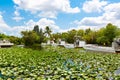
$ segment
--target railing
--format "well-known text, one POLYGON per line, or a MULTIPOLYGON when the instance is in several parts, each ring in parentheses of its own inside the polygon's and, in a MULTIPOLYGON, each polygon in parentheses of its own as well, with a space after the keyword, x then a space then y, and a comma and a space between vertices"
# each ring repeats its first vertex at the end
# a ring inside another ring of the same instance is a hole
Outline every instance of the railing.
POLYGON ((6 45, 10 46, 11 44, 11 46, 15 44, 12 43, 0 43, 0 46, 6 46, 4 45, 8 46, 6 45))

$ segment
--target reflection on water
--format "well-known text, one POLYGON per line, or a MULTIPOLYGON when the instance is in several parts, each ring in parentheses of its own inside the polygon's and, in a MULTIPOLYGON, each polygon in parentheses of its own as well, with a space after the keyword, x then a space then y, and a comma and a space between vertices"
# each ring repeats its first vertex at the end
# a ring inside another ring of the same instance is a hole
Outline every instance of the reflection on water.
POLYGON ((120 75, 120 69, 116 70, 115 70, 114 74, 116 75, 120 75))
POLYGON ((63 46, 65 46, 65 48, 74 48, 74 45, 72 44, 67 44, 63 46))

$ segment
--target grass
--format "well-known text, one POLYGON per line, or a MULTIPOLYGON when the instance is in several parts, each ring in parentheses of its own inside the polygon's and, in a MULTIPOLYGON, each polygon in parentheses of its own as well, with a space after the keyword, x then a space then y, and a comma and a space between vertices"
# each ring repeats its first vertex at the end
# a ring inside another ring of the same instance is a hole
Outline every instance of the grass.
POLYGON ((21 48, 17 48, 13 47, 15 48, 8 48, 0 49, 0 79, 3 80, 11 79, 15 79, 22 80, 20 79, 29 80, 49 80, 47 79, 54 80, 87 80, 85 79, 94 80, 107 80, 112 79, 119 80, 120 78, 120 73, 118 74, 114 73, 120 68, 120 54, 103 53, 99 53, 87 52, 82 49, 68 49, 57 47, 47 47, 40 51, 29 49, 21 48))

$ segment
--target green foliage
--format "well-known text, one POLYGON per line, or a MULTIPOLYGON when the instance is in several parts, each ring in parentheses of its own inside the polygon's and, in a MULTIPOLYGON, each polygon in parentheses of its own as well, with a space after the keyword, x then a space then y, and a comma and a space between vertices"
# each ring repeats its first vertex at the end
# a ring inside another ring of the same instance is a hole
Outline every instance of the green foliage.
POLYGON ((83 50, 75 49, 68 49, 56 47, 46 47, 46 48, 40 51, 30 49, 22 48, 14 48, 4 49, 0 49, 0 79, 6 80, 10 79, 15 80, 48 80, 46 79, 55 80, 62 80, 60 79, 67 80, 107 80, 111 79, 115 80, 119 80, 120 73, 118 74, 114 73, 120 68, 120 55, 118 54, 114 54, 108 53, 110 54, 104 53, 97 53, 87 52, 83 50))
POLYGON ((39 30, 39 26, 37 24, 36 27, 35 25, 33 30, 39 37, 38 41, 35 43, 42 44, 40 43, 44 42, 44 37, 45 39, 44 33, 42 29, 39 30))
POLYGON ((47 37, 51 38, 51 35, 52 31, 49 26, 46 26, 45 30, 44 34, 45 33, 47 37))
POLYGON ((113 40, 116 36, 117 27, 109 23, 106 27, 104 34, 108 39, 108 40, 111 44, 113 40))
POLYGON ((98 37, 97 40, 98 44, 105 45, 111 44, 108 42, 108 38, 104 36, 100 36, 102 37, 98 37))
POLYGON ((54 39, 55 43, 56 41, 56 44, 61 37, 61 33, 53 33, 52 35, 52 39, 54 39))
POLYGON ((43 43, 45 38, 43 30, 41 28, 38 35, 40 37, 39 42, 41 45, 42 41, 43 43))
POLYGON ((89 28, 85 30, 85 34, 87 35, 88 34, 92 31, 90 28, 89 28))
POLYGON ((41 49, 42 47, 41 48, 41 43, 44 42, 45 37, 44 34, 43 30, 41 28, 39 31, 39 26, 37 25, 35 25, 33 31, 22 31, 21 33, 23 37, 22 38, 24 41, 25 46, 30 48, 37 49, 41 49))
POLYGON ((93 31, 88 31, 90 32, 84 33, 87 35, 84 35, 84 40, 85 38, 86 43, 91 44, 95 44, 96 42, 97 36, 97 32, 93 31))
POLYGON ((9 40, 10 42, 16 44, 14 45, 18 45, 23 44, 23 39, 18 37, 13 36, 9 36, 9 40))
POLYGON ((59 33, 60 38, 64 40, 69 43, 74 43, 74 36, 76 35, 77 31, 74 29, 71 30, 67 32, 64 32, 60 34, 59 33))
POLYGON ((67 42, 70 43, 74 43, 74 36, 76 35, 77 31, 73 29, 74 30, 68 31, 68 35, 67 42))
POLYGON ((37 25, 35 25, 33 31, 35 31, 38 35, 39 33, 39 26, 37 25))
POLYGON ((49 39, 50 40, 54 40, 56 43, 59 39, 63 39, 68 43, 74 43, 74 36, 81 36, 81 40, 85 40, 87 42, 85 43, 93 44, 97 44, 102 45, 111 46, 111 44, 114 38, 120 36, 120 28, 119 28, 116 26, 110 23, 105 26, 107 27, 101 28, 102 29, 96 31, 92 30, 89 28, 85 30, 80 30, 82 29, 77 30, 73 29, 69 31, 60 33, 56 33, 52 34, 52 31, 48 25, 47 27, 46 25, 45 30, 44 32, 41 28, 39 31, 39 26, 37 25, 35 25, 33 31, 23 31, 22 34, 23 38, 19 38, 14 36, 8 36, 4 34, 0 34, 0 39, 5 39, 9 40, 15 44, 23 44, 23 40, 25 44, 25 45, 30 46, 34 44, 42 44, 40 43, 45 42, 49 39))
POLYGON ((0 33, 0 39, 4 39, 8 37, 7 35, 3 34, 0 33))
POLYGON ((16 45, 24 44, 23 43, 23 42, 22 38, 17 37, 13 36, 9 36, 4 34, 0 34, 0 39, 2 40, 6 39, 4 40, 9 40, 10 42, 15 44, 16 45))
POLYGON ((97 36, 99 37, 104 36, 105 28, 101 28, 101 29, 97 31, 97 36))
POLYGON ((85 43, 92 44, 96 44, 108 46, 111 46, 111 42, 112 43, 114 38, 118 36, 120 36, 120 28, 119 28, 116 26, 110 23, 106 25, 107 26, 96 31, 94 30, 92 30, 89 28, 85 30, 80 30, 82 29, 77 30, 73 30, 75 29, 66 32, 60 33, 52 34, 53 37, 51 38, 59 39, 59 38, 63 39, 68 43, 74 43, 74 36, 77 36, 75 35, 80 36, 81 36, 81 40, 85 40, 87 42, 85 43))
POLYGON ((44 33, 41 28, 39 31, 39 27, 38 25, 34 26, 34 27, 33 31, 36 32, 36 33, 39 37, 38 41, 34 41, 40 44, 43 42, 47 41, 48 39, 50 40, 54 40, 56 43, 58 40, 59 39, 63 39, 68 43, 74 43, 74 36, 81 36, 81 40, 85 40, 87 42, 85 43, 92 44, 97 44, 102 45, 111 46, 111 44, 114 38, 120 35, 120 29, 118 28, 116 27, 118 26, 113 25, 110 23, 108 24, 107 24, 105 28, 101 28, 100 30, 96 31, 94 31, 89 28, 85 30, 73 30, 75 29, 65 32, 61 33, 57 33, 51 34, 52 32, 50 28, 48 27, 50 26, 46 26, 45 31, 44 33))
POLYGON ((85 35, 85 31, 81 29, 77 31, 77 35, 82 37, 81 38, 83 41, 83 36, 85 35))
POLYGON ((99 33, 98 37, 99 36, 97 39, 97 41, 98 43, 103 45, 104 44, 110 46, 113 41, 114 38, 119 35, 118 32, 118 28, 110 23, 109 24, 108 23, 106 27, 101 29, 98 31, 99 33))
POLYGON ((36 32, 32 31, 22 31, 21 34, 22 34, 25 45, 26 46, 31 46, 37 42, 38 42, 39 38, 39 37, 36 32))
POLYGON ((25 48, 30 48, 34 50, 42 50, 42 48, 41 44, 35 43, 31 46, 29 46, 25 48))
POLYGON ((61 34, 61 38, 65 40, 66 42, 67 40, 69 35, 68 32, 64 32, 61 34))

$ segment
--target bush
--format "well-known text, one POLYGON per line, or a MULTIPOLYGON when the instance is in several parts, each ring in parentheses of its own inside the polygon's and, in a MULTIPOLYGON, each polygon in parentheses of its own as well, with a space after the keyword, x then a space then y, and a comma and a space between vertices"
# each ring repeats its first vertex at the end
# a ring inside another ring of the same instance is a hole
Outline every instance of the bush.
POLYGON ((25 48, 30 48, 36 50, 41 50, 42 48, 41 44, 34 44, 30 46, 25 46, 25 48))

